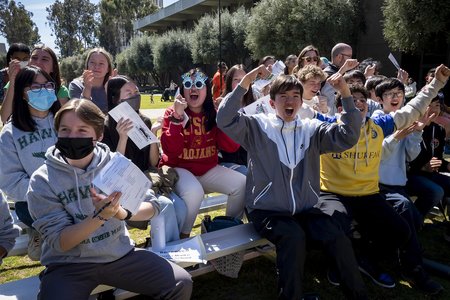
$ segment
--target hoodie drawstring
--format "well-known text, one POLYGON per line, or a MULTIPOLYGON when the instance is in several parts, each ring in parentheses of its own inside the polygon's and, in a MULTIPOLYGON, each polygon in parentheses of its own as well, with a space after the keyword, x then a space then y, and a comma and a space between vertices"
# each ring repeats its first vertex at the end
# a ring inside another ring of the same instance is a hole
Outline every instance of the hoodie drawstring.
POLYGON ((433 126, 432 129, 432 135, 431 144, 432 158, 434 157, 435 143, 434 144, 435 132, 435 126, 433 126))
POLYGON ((296 154, 297 150, 296 145, 296 132, 297 124, 297 120, 295 121, 294 134, 294 163, 297 163, 296 154))
POLYGON ((81 207, 81 203, 79 191, 79 183, 77 174, 74 168, 73 170, 75 177, 76 186, 77 196, 77 200, 78 208, 81 214, 83 214, 83 211, 81 207))

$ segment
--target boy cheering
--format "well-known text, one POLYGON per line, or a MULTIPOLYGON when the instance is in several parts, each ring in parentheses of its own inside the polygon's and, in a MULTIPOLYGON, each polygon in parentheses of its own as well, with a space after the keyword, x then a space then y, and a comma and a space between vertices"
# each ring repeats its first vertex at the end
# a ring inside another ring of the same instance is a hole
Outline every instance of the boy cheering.
POLYGON ((367 299, 366 292, 359 272, 351 244, 345 233, 345 210, 339 202, 325 204, 337 208, 333 213, 327 214, 315 206, 318 202, 319 180, 319 158, 322 153, 343 151, 353 146, 358 139, 360 125, 362 121, 360 113, 355 107, 348 87, 340 74, 333 75, 328 80, 343 96, 344 113, 340 125, 323 123, 318 120, 302 120, 296 115, 302 105, 303 87, 294 76, 281 75, 273 82, 270 91, 270 103, 277 113, 268 115, 260 114, 249 116, 240 111, 241 99, 257 76, 264 78, 271 73, 263 65, 244 76, 240 83, 221 103, 217 116, 217 124, 225 133, 248 151, 249 163, 246 187, 246 208, 250 219, 259 233, 276 245, 277 257, 279 299, 301 299, 306 238, 320 242, 334 259, 346 294, 351 299, 367 299))

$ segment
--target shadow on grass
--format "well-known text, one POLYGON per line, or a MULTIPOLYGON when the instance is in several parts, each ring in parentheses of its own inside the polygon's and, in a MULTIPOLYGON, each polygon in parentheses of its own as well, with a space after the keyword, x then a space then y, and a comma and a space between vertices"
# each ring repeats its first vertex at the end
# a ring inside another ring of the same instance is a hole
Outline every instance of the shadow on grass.
MULTIPOLYGON (((277 299, 277 280, 274 254, 267 254, 244 263, 237 279, 228 278, 213 272, 194 278, 194 287, 192 299, 199 300, 251 300, 255 299, 262 300, 277 299)), ((431 276, 443 285, 445 290, 439 296, 430 296, 412 288, 407 282, 402 280, 397 264, 386 262, 383 267, 397 280, 396 288, 390 289, 379 287, 363 276, 369 295, 369 299, 391 300, 430 299, 450 299, 450 278, 439 277, 430 272, 431 276)), ((327 260, 321 251, 313 250, 308 252, 305 265, 304 292, 315 292, 319 294, 321 299, 341 300, 345 298, 340 288, 330 285, 326 278, 327 260)), ((445 227, 442 218, 437 217, 428 220, 419 236, 424 248, 424 257, 450 265, 450 244, 444 241, 443 236, 445 227)), ((141 296, 133 299, 146 299, 141 296)))

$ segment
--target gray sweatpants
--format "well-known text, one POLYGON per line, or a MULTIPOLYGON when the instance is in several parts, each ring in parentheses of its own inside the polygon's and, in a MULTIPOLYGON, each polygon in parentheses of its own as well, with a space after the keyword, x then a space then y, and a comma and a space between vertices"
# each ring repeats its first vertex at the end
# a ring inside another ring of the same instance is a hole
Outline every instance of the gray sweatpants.
POLYGON ((104 284, 145 295, 149 296, 154 299, 190 299, 192 288, 192 282, 190 274, 182 268, 164 259, 149 251, 139 249, 135 249, 120 259, 109 263, 85 263, 53 264, 48 266, 40 275, 41 283, 38 298, 40 300, 64 299, 67 300, 71 299, 75 300, 88 299, 91 292, 97 285, 104 284))

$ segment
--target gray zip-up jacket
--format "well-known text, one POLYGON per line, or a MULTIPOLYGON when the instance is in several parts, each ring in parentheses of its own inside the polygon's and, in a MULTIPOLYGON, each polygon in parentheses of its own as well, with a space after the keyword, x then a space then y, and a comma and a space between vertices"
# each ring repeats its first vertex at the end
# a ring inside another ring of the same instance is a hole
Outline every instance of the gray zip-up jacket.
POLYGON ((357 142, 362 119, 360 111, 355 108, 352 97, 343 99, 343 105, 346 112, 342 115, 340 124, 329 124, 316 120, 302 120, 297 117, 296 121, 286 122, 272 114, 267 115, 261 114, 247 116, 240 109, 240 99, 247 91, 239 85, 234 91, 227 95, 220 105, 217 115, 217 126, 248 151, 248 171, 246 187, 246 206, 249 212, 255 209, 275 211, 288 214, 297 214, 316 205, 318 201, 319 185, 319 160, 320 154, 330 152, 340 152, 350 148, 357 142))

